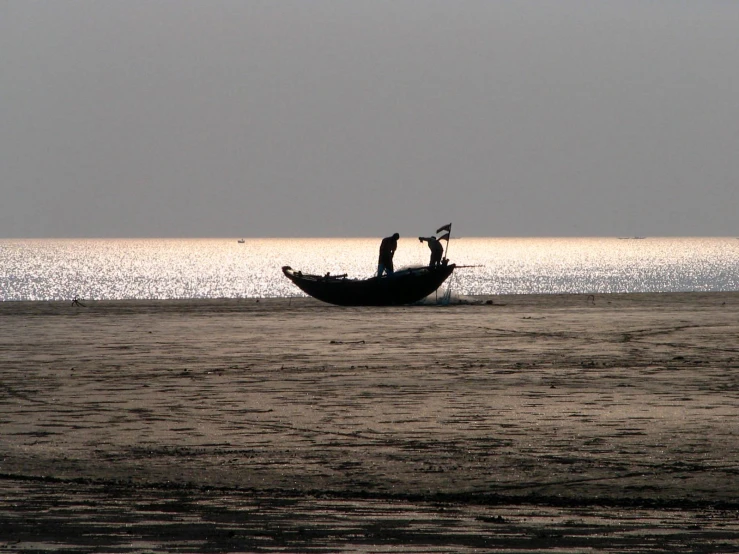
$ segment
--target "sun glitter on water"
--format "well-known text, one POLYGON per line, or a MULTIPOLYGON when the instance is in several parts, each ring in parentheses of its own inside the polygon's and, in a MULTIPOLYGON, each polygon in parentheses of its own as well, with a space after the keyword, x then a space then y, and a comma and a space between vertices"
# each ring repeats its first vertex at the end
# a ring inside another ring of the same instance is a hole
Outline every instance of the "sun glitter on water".
MULTIPOLYGON (((0 300, 65 300, 74 298, 107 299, 243 298, 302 296, 282 274, 280 268, 287 264, 308 274, 345 274, 355 278, 366 278, 376 273, 379 238, 319 239, 246 239, 242 245, 235 239, 66 239, 0 240, 0 300)), ((653 238, 624 240, 615 238, 452 238, 446 251, 451 262, 472 267, 456 270, 449 283, 457 295, 478 295, 541 293, 587 293, 679 291, 739 291, 739 240, 732 238, 653 238)), ((397 268, 428 263, 429 249, 414 238, 401 238, 394 262, 397 268)))

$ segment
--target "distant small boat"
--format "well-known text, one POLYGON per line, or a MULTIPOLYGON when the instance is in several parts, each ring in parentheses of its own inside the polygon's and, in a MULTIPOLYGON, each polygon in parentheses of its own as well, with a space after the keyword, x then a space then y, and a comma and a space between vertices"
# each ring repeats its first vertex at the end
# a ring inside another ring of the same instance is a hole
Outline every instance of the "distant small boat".
POLYGON ((245 240, 243 239, 239 239, 238 242, 240 244, 244 244, 245 242, 245 240))
POLYGON ((397 271, 390 275, 377 276, 366 279, 351 279, 344 275, 333 276, 328 273, 324 276, 304 274, 287 266, 282 267, 283 274, 305 293, 321 301, 342 306, 393 306, 411 304, 419 301, 433 293, 453 272, 456 267, 453 263, 432 268, 427 266, 410 268, 397 271))

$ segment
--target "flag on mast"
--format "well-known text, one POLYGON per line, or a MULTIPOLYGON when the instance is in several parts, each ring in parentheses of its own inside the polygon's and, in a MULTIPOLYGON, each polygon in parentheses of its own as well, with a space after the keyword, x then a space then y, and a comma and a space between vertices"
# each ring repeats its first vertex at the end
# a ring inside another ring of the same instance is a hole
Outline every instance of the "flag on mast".
POLYGON ((436 240, 446 240, 447 242, 444 251, 443 256, 446 260, 448 251, 452 222, 439 228, 436 232, 437 234, 443 231, 447 232, 436 240))

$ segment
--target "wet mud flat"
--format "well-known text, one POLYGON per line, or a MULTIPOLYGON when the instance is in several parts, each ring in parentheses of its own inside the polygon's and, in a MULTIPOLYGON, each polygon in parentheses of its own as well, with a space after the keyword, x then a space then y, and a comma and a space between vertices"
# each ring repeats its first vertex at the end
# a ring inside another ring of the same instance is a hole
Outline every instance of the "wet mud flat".
POLYGON ((108 302, 0 304, 0 549, 11 551, 128 552, 388 551, 625 552, 739 552, 739 293, 680 293, 633 295, 558 295, 489 297, 458 305, 391 308, 335 308, 308 299, 108 302))

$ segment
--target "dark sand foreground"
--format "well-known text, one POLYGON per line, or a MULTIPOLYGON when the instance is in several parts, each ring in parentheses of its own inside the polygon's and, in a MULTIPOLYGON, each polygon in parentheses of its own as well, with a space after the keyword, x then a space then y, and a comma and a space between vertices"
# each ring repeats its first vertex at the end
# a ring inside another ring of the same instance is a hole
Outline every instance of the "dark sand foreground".
POLYGON ((493 303, 395 308, 336 308, 307 299, 137 302, 88 302, 85 308, 63 303, 0 302, 0 550, 92 552, 403 552, 739 552, 739 293, 661 294, 494 297, 493 303))

